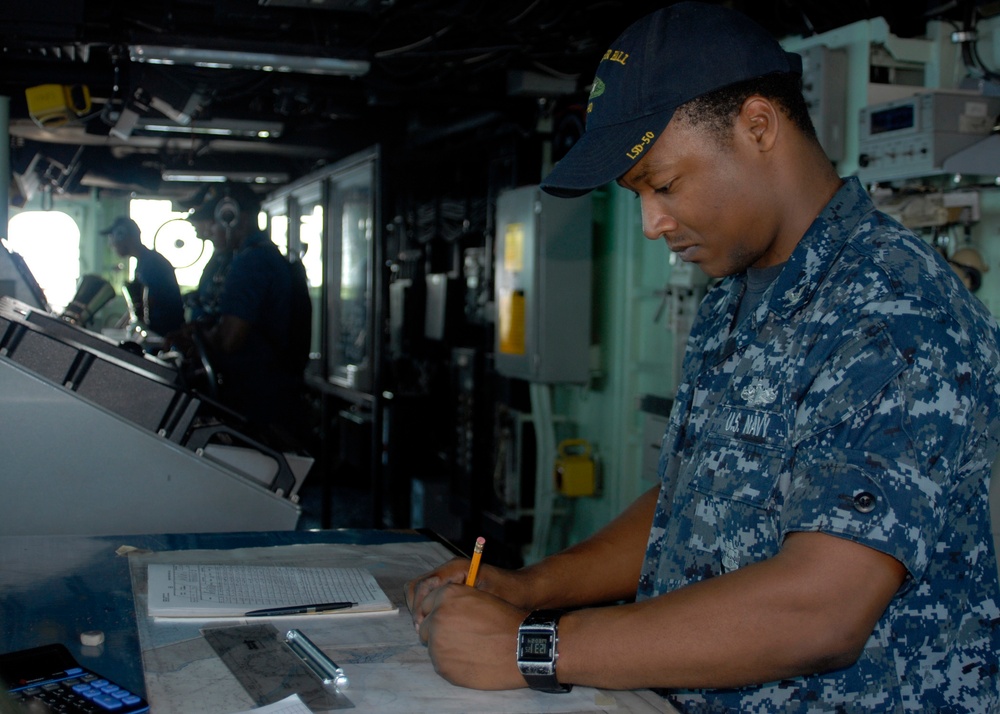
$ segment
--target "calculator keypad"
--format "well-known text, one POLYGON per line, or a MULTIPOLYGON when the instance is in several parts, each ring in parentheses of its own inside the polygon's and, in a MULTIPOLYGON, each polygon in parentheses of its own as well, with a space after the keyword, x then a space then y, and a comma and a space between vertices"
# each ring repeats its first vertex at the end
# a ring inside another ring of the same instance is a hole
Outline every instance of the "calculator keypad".
POLYGON ((62 676, 55 676, 48 681, 13 690, 10 693, 14 700, 25 705, 40 703, 47 707, 46 711, 61 714, 104 714, 111 711, 117 714, 137 714, 150 711, 148 705, 142 698, 123 688, 82 668, 66 669, 62 676))

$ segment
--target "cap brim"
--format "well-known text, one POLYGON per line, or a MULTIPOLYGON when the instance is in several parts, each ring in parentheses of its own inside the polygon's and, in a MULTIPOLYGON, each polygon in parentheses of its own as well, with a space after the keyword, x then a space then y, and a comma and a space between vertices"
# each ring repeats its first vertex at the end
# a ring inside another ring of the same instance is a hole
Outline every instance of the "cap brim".
POLYGON ((669 107, 627 122, 587 130, 541 182, 541 189, 557 197, 574 197, 583 195, 623 176, 645 155, 663 131, 675 112, 676 107, 669 107))

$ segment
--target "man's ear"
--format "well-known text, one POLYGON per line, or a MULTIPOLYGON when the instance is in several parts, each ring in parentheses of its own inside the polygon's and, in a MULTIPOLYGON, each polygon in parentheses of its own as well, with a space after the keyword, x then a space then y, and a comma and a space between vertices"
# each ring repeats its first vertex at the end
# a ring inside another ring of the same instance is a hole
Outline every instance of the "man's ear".
POLYGON ((754 95, 747 98, 742 107, 738 120, 738 124, 746 133, 749 138, 757 144, 757 148, 762 151, 770 151, 773 147, 777 137, 779 124, 779 111, 773 102, 759 95, 754 95))

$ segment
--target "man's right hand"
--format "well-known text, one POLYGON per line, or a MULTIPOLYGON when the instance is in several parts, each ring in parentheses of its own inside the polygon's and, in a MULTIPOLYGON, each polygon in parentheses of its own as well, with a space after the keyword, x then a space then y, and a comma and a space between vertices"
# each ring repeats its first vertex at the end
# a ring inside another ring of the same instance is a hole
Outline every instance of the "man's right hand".
MULTIPOLYGON (((465 584, 470 562, 467 558, 456 558, 406 583, 405 588, 406 603, 415 625, 418 630, 423 618, 421 605, 425 597, 435 590, 449 584, 465 584)), ((481 564, 478 570, 475 587, 522 608, 530 607, 527 595, 530 590, 522 571, 510 571, 485 564, 481 564)))

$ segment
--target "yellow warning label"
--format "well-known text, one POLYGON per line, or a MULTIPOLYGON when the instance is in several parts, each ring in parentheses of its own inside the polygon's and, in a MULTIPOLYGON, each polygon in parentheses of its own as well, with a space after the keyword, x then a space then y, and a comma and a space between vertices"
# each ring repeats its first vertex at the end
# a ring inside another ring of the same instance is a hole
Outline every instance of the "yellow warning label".
POLYGON ((499 297, 498 311, 499 349, 502 354, 521 355, 526 354, 525 335, 525 300, 523 291, 503 291, 499 297))
POLYGON ((524 255, 525 233, 523 223, 513 223, 507 225, 504 238, 504 269, 510 272, 521 272, 524 268, 524 255))

